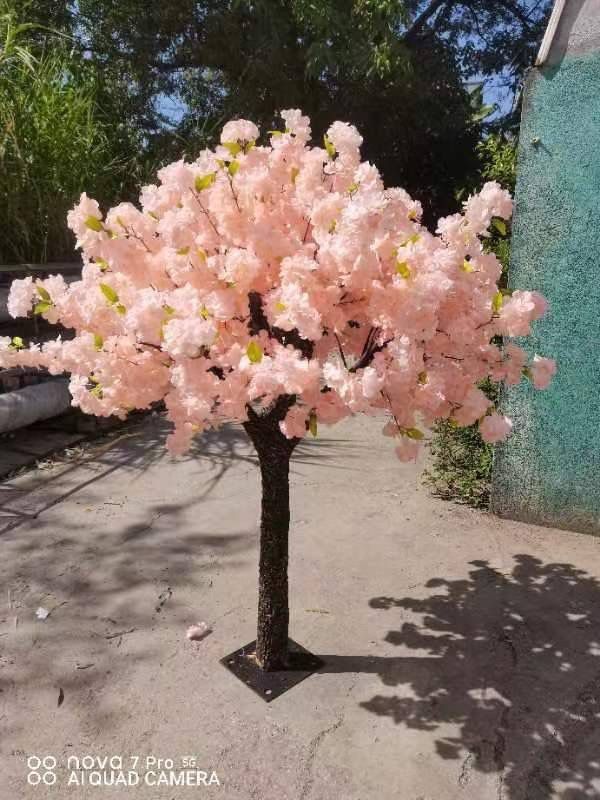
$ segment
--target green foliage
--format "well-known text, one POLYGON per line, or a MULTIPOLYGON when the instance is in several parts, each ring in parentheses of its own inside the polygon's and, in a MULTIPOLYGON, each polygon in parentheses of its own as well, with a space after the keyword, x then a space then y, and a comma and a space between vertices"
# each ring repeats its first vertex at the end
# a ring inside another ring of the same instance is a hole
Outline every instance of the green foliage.
MULTIPOLYGON (((445 421, 435 426, 430 447, 431 465, 424 475, 425 482, 432 487, 435 494, 446 499, 455 500, 479 508, 488 507, 493 454, 493 446, 483 441, 476 425, 460 429, 445 421)), ((481 165, 481 175, 484 180, 496 180, 510 191, 514 192, 516 176, 516 142, 514 138, 497 133, 488 136, 477 146, 481 165)), ((495 252, 504 268, 500 283, 501 287, 506 287, 510 250, 510 232, 504 221, 494 227, 488 246, 489 250, 495 252)), ((488 380, 481 387, 493 401, 497 403, 497 387, 488 380)), ((502 293, 494 298, 494 310, 498 310, 502 302, 502 293)))
POLYGON ((41 262, 73 258, 73 239, 66 226, 66 215, 81 192, 85 191, 108 203, 127 193, 135 169, 133 163, 136 145, 131 136, 118 133, 119 123, 104 112, 98 105, 100 86, 94 67, 74 51, 68 38, 46 31, 48 42, 44 44, 34 39, 41 32, 38 26, 20 21, 17 4, 4 0, 0 5, 0 38, 5 44, 0 57, 0 263, 41 262))
MULTIPOLYGON (((481 164, 481 175, 484 180, 493 180, 497 181, 514 195, 516 180, 516 168, 517 142, 515 137, 499 133, 494 133, 483 139, 478 146, 478 154, 481 164)), ((496 254, 503 266, 503 273, 500 284, 504 288, 507 284, 507 279, 510 254, 510 238, 506 223, 502 220, 494 220, 492 236, 488 243, 488 249, 496 254)))
POLYGON ((488 136, 478 145, 478 153, 482 166, 481 173, 483 178, 487 180, 496 180, 505 188, 514 193, 516 178, 516 139, 511 136, 496 133, 488 136))
MULTIPOLYGON (((446 420, 434 426, 434 435, 430 445, 431 465, 424 473, 424 482, 432 488, 434 494, 445 499, 458 501, 477 508, 484 508, 488 506, 493 455, 493 447, 482 440, 476 425, 463 428, 456 427, 446 420)), ((497 388, 489 381, 480 386, 492 400, 497 401, 497 388)))

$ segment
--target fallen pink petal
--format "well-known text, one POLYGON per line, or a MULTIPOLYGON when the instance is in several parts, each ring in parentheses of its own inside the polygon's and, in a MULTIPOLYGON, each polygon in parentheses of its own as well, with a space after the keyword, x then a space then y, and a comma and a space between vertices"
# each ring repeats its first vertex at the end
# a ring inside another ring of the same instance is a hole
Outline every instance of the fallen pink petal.
POLYGON ((187 638, 192 641, 200 641, 204 639, 211 632, 211 628, 207 624, 203 622, 199 622, 189 627, 186 634, 187 638))

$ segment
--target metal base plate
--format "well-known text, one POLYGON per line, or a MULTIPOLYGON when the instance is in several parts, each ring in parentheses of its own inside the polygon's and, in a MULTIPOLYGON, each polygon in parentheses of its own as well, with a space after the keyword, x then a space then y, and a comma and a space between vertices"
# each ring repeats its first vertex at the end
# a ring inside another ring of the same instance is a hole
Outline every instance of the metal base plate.
POLYGON ((263 671, 258 665, 255 658, 256 641, 252 642, 221 659, 221 663, 231 672, 264 700, 270 702, 284 693, 318 670, 325 663, 291 639, 288 639, 289 667, 284 670, 270 671, 263 671))

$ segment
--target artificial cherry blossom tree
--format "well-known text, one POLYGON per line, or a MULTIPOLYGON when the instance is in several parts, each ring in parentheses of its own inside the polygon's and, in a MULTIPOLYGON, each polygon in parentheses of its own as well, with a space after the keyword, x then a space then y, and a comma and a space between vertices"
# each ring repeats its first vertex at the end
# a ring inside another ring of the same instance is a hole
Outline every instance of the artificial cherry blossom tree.
POLYGON ((307 433, 359 412, 383 417, 383 434, 393 438, 400 460, 415 459, 425 427, 443 418, 465 427, 478 421, 482 437, 491 443, 505 438, 512 422, 497 413, 478 385, 485 377, 515 385, 524 376, 543 389, 556 369, 553 361, 536 355, 531 362, 516 344, 500 344, 499 336, 524 336, 546 309, 544 298, 532 291, 499 291, 501 265, 484 246, 491 224, 502 230, 513 208, 509 195, 493 182, 465 202, 463 213, 441 219, 435 235, 420 225, 421 206, 400 188, 385 189, 375 166, 360 161, 361 136, 352 125, 335 121, 320 147, 309 147, 309 120, 297 110, 282 111, 284 130, 270 132, 262 145, 255 124, 241 119, 225 124, 218 148, 201 152, 196 162, 176 162, 158 171, 159 184, 143 187, 139 208, 124 202, 103 215, 95 201, 84 195, 67 218, 85 258, 81 280, 67 285, 61 276, 14 281, 8 306, 13 317, 35 314, 74 331, 74 338, 25 347, 20 339, 0 338, 0 366, 41 366, 56 374, 69 372, 73 403, 92 415, 125 415, 163 400, 174 429, 166 441, 173 453, 184 453, 195 435, 230 421, 242 422, 257 452, 262 476, 262 503, 257 660, 264 670, 285 668, 288 649, 288 594, 289 462, 295 447, 307 433))

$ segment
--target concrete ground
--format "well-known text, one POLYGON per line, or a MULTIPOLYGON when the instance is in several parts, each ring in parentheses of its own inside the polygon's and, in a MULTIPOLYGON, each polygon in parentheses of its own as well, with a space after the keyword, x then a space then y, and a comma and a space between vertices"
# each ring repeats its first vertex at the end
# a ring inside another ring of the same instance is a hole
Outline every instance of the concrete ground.
POLYGON ((268 705, 221 666, 218 659, 254 638, 259 480, 254 457, 241 429, 231 428, 202 438, 192 456, 173 461, 163 449, 164 425, 158 416, 92 450, 86 459, 27 474, 0 486, 0 796, 9 800, 124 798, 179 800, 209 796, 238 800, 532 800, 600 796, 600 540, 591 537, 508 522, 433 498, 420 486, 419 466, 399 464, 375 421, 359 417, 323 433, 297 450, 292 469, 291 636, 324 659, 323 669, 268 705), (112 780, 100 775, 106 755, 126 772, 131 785, 90 786, 88 782, 112 780), (198 620, 209 623, 213 630, 201 643, 186 640, 186 627, 198 620), (163 774, 149 758, 174 760, 163 774), (39 605, 51 612, 45 621, 35 618, 39 605), (37 769, 37 758, 50 757, 45 764, 56 769, 37 769), (77 771, 75 758, 89 757, 77 771))

